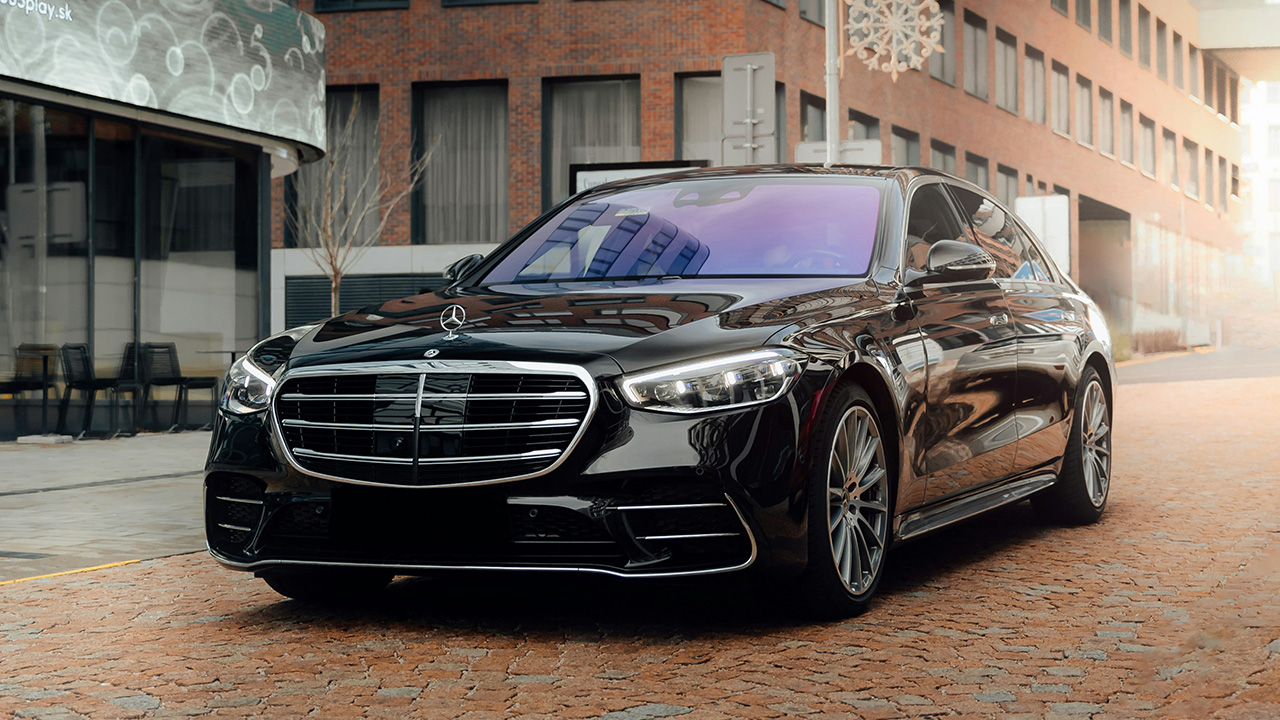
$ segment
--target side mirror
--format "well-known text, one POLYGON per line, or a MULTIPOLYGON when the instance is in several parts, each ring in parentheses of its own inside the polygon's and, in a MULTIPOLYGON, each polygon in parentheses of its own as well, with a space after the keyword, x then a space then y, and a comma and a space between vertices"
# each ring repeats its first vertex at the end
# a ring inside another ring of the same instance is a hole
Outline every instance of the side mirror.
POLYGON ((988 279, 994 274, 996 267, 995 259, 986 251, 974 244, 952 240, 939 240, 931 246, 926 259, 927 271, 910 279, 909 285, 918 285, 926 283, 955 282, 988 279))
POLYGON ((462 277, 479 265, 483 258, 481 254, 473 254, 464 257, 454 262, 445 268, 443 276, 447 281, 452 282, 462 277))

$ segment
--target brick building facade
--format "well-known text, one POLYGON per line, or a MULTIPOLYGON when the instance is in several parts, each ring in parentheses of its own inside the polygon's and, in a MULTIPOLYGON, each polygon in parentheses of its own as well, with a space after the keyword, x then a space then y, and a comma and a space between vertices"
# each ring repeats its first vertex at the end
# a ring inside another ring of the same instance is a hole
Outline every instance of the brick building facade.
MULTIPOLYGON (((1242 215, 1238 182, 1242 140, 1238 122, 1238 76, 1230 66, 1199 45, 1200 9, 1189 0, 958 0, 942 4, 948 15, 945 58, 893 80, 851 58, 845 59, 839 112, 847 137, 880 137, 883 163, 931 165, 968 176, 1009 201, 1015 195, 1067 194, 1071 209, 1071 273, 1127 328, 1169 322, 1223 282, 1240 239, 1234 228, 1242 215)), ((506 230, 514 232, 564 195, 549 187, 551 96, 565 82, 624 79, 624 90, 638 86, 638 156, 626 159, 648 161, 686 160, 681 115, 688 77, 718 75, 723 56, 751 51, 776 54, 783 161, 791 160, 796 141, 822 139, 824 36, 820 0, 378 0, 304 0, 302 9, 315 12, 327 25, 328 87, 375 88, 382 134, 381 169, 405 168, 421 138, 421 94, 446 84, 494 83, 506 93, 506 230)), ((422 225, 423 203, 416 198, 397 207, 382 236, 380 253, 397 246, 423 246, 413 270, 437 273, 451 259, 502 240, 463 232, 451 237, 427 237, 422 225)), ((282 182, 274 195, 276 248, 284 244, 282 182)))

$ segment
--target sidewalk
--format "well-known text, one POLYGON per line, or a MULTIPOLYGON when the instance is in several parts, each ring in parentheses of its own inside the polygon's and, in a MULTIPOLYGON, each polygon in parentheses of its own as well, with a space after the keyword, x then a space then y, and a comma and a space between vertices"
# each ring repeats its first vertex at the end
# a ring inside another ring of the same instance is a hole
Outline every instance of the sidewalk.
POLYGON ((177 434, 150 434, 106 441, 89 440, 67 445, 36 446, 0 442, 0 582, 105 564, 204 549, 202 513, 201 475, 210 437, 208 431, 177 434))

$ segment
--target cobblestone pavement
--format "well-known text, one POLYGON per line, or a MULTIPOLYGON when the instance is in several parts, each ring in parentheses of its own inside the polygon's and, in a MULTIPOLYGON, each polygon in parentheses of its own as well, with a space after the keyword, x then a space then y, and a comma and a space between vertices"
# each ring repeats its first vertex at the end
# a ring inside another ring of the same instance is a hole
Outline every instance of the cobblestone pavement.
POLYGON ((220 569, 204 554, 189 554, 104 570, 0 586, 0 717, 98 718, 211 716, 492 718, 520 716, 638 720, 644 718, 795 717, 1210 718, 1280 718, 1280 481, 1277 477, 1280 377, 1124 386, 1118 388, 1117 468, 1109 512, 1097 526, 1045 528, 1023 504, 896 551, 878 603, 861 618, 840 622, 810 622, 788 616, 785 596, 725 583, 643 585, 544 577, 461 578, 454 576, 399 581, 380 604, 361 610, 319 610, 281 599, 252 577, 220 569))

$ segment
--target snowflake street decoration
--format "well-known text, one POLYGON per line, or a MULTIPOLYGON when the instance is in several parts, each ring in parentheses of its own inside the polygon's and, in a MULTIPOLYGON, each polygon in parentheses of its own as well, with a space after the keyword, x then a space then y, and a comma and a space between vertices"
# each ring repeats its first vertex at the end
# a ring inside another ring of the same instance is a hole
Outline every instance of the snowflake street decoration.
POLYGON ((854 55, 872 69, 890 73, 895 83, 899 73, 912 69, 919 69, 927 58, 935 52, 945 52, 940 43, 944 20, 937 0, 843 0, 849 5, 847 28, 850 46, 844 55, 854 55))

